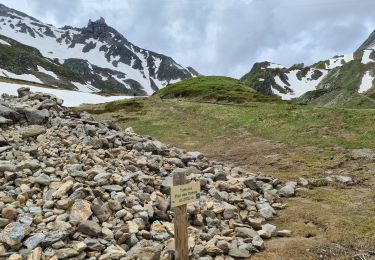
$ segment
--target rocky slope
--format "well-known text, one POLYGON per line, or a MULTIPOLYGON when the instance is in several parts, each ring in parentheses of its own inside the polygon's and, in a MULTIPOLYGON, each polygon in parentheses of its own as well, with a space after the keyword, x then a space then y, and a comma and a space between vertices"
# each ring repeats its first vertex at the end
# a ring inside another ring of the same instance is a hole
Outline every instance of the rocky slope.
POLYGON ((142 95, 151 94, 156 90, 170 83, 194 76, 198 73, 192 68, 185 68, 178 64, 170 57, 140 48, 130 42, 121 34, 113 28, 107 25, 103 18, 96 21, 89 21, 87 26, 83 28, 75 28, 67 26, 60 28, 42 22, 28 15, 0 4, 0 53, 1 57, 0 70, 0 76, 20 79, 89 92, 98 91, 116 92, 142 95))
POLYGON ((251 87, 267 95, 276 95, 286 100, 294 99, 300 102, 316 104, 322 106, 368 107, 375 107, 375 89, 373 84, 375 72, 375 42, 373 33, 361 46, 360 48, 350 55, 339 55, 327 60, 321 61, 309 66, 302 64, 296 64, 289 68, 276 64, 268 62, 256 63, 250 71, 240 79, 251 87))
POLYGON ((49 94, 32 93, 26 88, 20 88, 19 97, 3 95, 0 101, 0 212, 0 257, 11 259, 68 259, 167 259, 173 252, 173 211, 170 207, 169 193, 171 184, 171 173, 175 171, 185 172, 188 180, 201 182, 202 200, 188 205, 189 235, 189 253, 193 259, 212 259, 216 256, 225 256, 229 259, 245 258, 264 248, 263 240, 276 236, 289 236, 291 231, 279 230, 267 222, 277 214, 276 210, 284 207, 278 196, 293 196, 296 183, 291 182, 283 185, 276 179, 247 172, 237 167, 207 160, 200 152, 187 152, 174 147, 169 147, 149 137, 136 135, 130 128, 123 133, 110 121, 96 122, 88 113, 81 113, 61 107, 62 101, 49 94))

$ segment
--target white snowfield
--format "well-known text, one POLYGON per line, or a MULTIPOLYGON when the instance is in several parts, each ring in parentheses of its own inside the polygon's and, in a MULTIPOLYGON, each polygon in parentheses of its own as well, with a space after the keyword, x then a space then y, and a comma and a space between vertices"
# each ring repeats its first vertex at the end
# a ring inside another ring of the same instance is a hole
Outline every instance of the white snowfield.
POLYGON ((369 71, 367 71, 364 75, 362 79, 362 81, 358 91, 360 94, 364 93, 370 89, 373 85, 374 76, 371 75, 369 71))
POLYGON ((375 62, 374 60, 370 58, 371 52, 372 54, 373 50, 364 50, 363 53, 362 62, 363 64, 367 64, 371 62, 375 62))
POLYGON ((301 96, 309 91, 316 90, 317 86, 321 81, 328 73, 328 71, 315 69, 310 69, 306 75, 300 80, 298 79, 297 74, 299 70, 293 70, 286 74, 288 79, 289 86, 282 81, 279 76, 275 77, 275 83, 284 88, 288 87, 294 91, 284 94, 275 88, 272 88, 273 92, 278 95, 284 100, 290 100, 301 96), (322 76, 315 80, 311 78, 315 70, 322 72, 323 74, 322 76))
POLYGON ((74 107, 79 106, 82 104, 96 104, 109 102, 117 100, 130 99, 135 97, 127 96, 101 96, 96 94, 74 91, 58 89, 52 89, 34 86, 19 84, 6 83, 0 82, 0 94, 5 93, 11 95, 18 95, 17 89, 23 87, 29 87, 32 92, 41 92, 55 95, 57 97, 64 100, 63 105, 69 107, 74 107))
POLYGON ((9 78, 23 80, 38 83, 44 83, 41 81, 35 76, 31 74, 24 74, 18 75, 8 71, 0 68, 0 76, 9 78))
MULTIPOLYGON (((102 42, 95 39, 90 39, 86 40, 86 44, 91 43, 96 47, 87 52, 83 52, 84 44, 77 44, 73 47, 70 47, 70 42, 62 41, 61 43, 56 40, 67 33, 72 39, 74 35, 82 33, 80 31, 72 29, 63 30, 44 23, 31 20, 29 17, 21 17, 15 14, 14 17, 7 17, 4 22, 0 24, 0 34, 4 35, 22 43, 38 49, 44 57, 53 58, 57 58, 61 64, 65 59, 76 58, 86 60, 91 64, 104 68, 108 68, 116 71, 120 71, 126 74, 126 78, 136 80, 144 87, 145 91, 149 94, 153 93, 150 80, 151 78, 160 88, 165 86, 171 82, 157 80, 159 68, 162 61, 163 60, 153 57, 156 74, 154 78, 149 75, 149 68, 147 64, 147 60, 151 54, 146 50, 135 51, 133 44, 123 45, 140 59, 143 69, 133 69, 134 59, 130 65, 119 62, 120 56, 110 56, 109 62, 106 57, 106 51, 99 49, 103 46, 109 47, 106 42, 102 42), (21 32, 19 27, 11 28, 20 23, 24 23, 34 31, 35 37, 27 33, 21 32), (45 28, 50 28, 56 37, 47 36, 43 34, 47 29, 45 28), (117 66, 112 62, 118 61, 117 66)), ((170 65, 181 69, 185 69, 176 63, 170 65)), ((181 80, 180 77, 172 80, 177 81, 181 80)))
POLYGON ((349 54, 347 55, 343 55, 329 59, 329 64, 327 65, 326 63, 326 69, 333 69, 353 60, 354 59, 353 54, 349 54))
POLYGON ((46 70, 44 67, 38 65, 37 67, 38 71, 48 75, 56 79, 58 79, 58 77, 54 72, 46 70))
POLYGON ((7 42, 1 39, 0 40, 0 44, 11 46, 12 45, 7 42))

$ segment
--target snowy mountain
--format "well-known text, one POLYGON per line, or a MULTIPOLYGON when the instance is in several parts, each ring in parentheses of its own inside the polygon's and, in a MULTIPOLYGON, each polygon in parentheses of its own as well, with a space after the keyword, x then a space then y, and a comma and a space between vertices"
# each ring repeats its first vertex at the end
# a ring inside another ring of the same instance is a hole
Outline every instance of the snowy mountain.
POLYGON ((267 62, 256 63, 249 72, 242 77, 241 81, 260 92, 272 96, 276 95, 283 99, 288 100, 293 99, 300 102, 317 104, 321 106, 342 106, 359 107, 357 106, 375 107, 375 85, 373 84, 375 73, 375 31, 353 54, 347 55, 338 55, 332 58, 307 66, 303 64, 296 64, 289 68, 278 64, 267 62))
POLYGON ((96 21, 89 21, 87 26, 83 28, 75 28, 67 26, 58 29, 52 25, 44 23, 28 15, 0 4, 0 52, 6 61, 0 60, 0 76, 35 82, 52 86, 56 86, 88 92, 99 91, 125 93, 141 95, 150 94, 168 84, 192 77, 198 74, 194 69, 183 67, 167 56, 143 49, 131 43, 121 34, 113 28, 107 25, 103 17, 96 21), (10 62, 12 60, 25 60, 27 64, 10 62))

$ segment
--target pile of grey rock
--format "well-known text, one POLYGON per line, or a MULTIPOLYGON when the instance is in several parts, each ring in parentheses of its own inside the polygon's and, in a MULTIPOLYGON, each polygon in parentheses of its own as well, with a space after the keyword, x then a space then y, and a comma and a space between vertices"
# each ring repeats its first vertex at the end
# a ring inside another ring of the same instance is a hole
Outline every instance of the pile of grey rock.
MULTIPOLYGON (((110 121, 95 121, 90 114, 63 108, 63 102, 52 95, 40 93, 31 93, 28 88, 20 88, 18 97, 3 94, 0 101, 0 258, 9 259, 167 259, 173 256, 174 249, 173 210, 170 206, 170 192, 172 171, 183 171, 189 181, 200 181, 202 192, 201 200, 188 205, 189 235, 189 251, 192 259, 231 259, 246 258, 264 248, 264 240, 276 236, 290 236, 290 230, 280 230, 267 222, 276 216, 276 210, 286 206, 280 202, 278 190, 283 186, 277 179, 253 174, 233 166, 207 160, 200 152, 187 152, 174 147, 169 147, 147 136, 136 135, 130 128, 122 131, 110 121)), ((292 183, 282 190, 282 194, 290 196, 292 183)))

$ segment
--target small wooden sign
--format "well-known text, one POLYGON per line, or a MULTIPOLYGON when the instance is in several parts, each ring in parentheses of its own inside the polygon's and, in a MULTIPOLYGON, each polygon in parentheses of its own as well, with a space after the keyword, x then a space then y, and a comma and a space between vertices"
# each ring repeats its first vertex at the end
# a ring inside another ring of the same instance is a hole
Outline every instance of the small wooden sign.
POLYGON ((200 199, 200 183, 198 182, 192 182, 190 183, 181 185, 173 186, 171 188, 171 208, 176 207, 190 203, 200 199))

